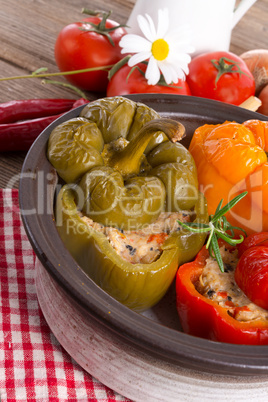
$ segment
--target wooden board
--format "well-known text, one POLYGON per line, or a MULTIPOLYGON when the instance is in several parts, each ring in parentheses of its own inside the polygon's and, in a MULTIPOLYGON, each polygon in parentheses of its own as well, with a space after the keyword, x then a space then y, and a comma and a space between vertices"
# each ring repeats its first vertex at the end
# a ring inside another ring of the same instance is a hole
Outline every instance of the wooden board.
MULTIPOLYGON (((49 72, 58 72, 54 57, 54 44, 59 31, 66 25, 72 22, 81 20, 82 16, 81 11, 83 7, 107 11, 107 1, 101 0, 94 1, 70 0, 11 0, 1 1, 0 14, 0 36, 1 40, 0 53, 0 77, 6 77, 29 74, 41 67, 47 67, 49 72)), ((268 0, 258 0, 237 25, 233 31, 230 50, 238 55, 247 50, 255 48, 268 48, 268 0)), ((5 102, 9 100, 37 98, 74 98, 74 93, 70 90, 63 87, 42 84, 42 80, 38 78, 0 82, 0 102, 5 102)), ((0 153, 0 188, 8 187, 17 188, 20 170, 25 156, 24 151, 14 153, 0 153)), ((136 0, 112 0, 108 8, 112 10, 112 18, 123 24, 126 23, 134 4, 136 0)), ((87 93, 88 98, 93 99, 106 94, 87 93)), ((60 76, 59 81, 65 82, 64 78, 60 76)))

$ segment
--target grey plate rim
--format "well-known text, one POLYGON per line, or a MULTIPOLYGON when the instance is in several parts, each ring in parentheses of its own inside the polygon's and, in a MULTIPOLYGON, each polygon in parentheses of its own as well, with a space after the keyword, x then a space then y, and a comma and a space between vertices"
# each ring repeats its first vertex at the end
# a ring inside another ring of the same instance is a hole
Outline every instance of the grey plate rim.
MULTIPOLYGON (((29 240, 38 258, 46 269, 79 305, 110 330, 114 331, 127 341, 136 345, 147 353, 157 356, 162 359, 197 370, 228 375, 266 375, 268 371, 268 346, 253 346, 228 344, 215 342, 191 336, 168 328, 132 311, 108 295, 89 278, 84 273, 65 249, 54 224, 52 208, 52 201, 54 194, 53 182, 55 177, 55 171, 46 159, 46 145, 49 134, 54 127, 67 119, 77 116, 84 106, 80 106, 62 116, 46 128, 38 137, 27 154, 22 168, 19 189, 19 198, 22 220, 29 240), (40 173, 45 179, 47 185, 39 189, 37 177, 40 173), (39 198, 43 207, 42 214, 37 207, 39 198), (34 210, 38 213, 29 213, 34 210), (66 267, 64 273, 62 267, 66 267)), ((268 120, 268 118, 255 112, 248 111, 239 107, 207 99, 181 95, 138 94, 126 96, 134 101, 144 103, 158 111, 161 115, 186 120, 197 121, 199 125, 204 124, 208 121, 215 123, 224 120, 234 120, 241 122, 250 119, 268 120)))

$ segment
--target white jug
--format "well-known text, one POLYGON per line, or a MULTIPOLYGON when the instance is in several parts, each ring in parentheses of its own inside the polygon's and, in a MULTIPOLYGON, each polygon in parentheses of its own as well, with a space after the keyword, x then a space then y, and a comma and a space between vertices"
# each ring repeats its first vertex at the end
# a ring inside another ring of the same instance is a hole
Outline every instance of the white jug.
POLYGON ((222 50, 227 51, 229 50, 232 29, 247 11, 257 0, 241 0, 235 9, 236 0, 137 0, 128 20, 127 24, 129 33, 142 34, 137 22, 137 17, 140 13, 142 15, 149 14, 157 27, 158 9, 168 8, 169 12, 170 30, 175 29, 180 25, 182 26, 187 25, 191 33, 190 43, 195 47, 195 55, 205 52, 222 50))

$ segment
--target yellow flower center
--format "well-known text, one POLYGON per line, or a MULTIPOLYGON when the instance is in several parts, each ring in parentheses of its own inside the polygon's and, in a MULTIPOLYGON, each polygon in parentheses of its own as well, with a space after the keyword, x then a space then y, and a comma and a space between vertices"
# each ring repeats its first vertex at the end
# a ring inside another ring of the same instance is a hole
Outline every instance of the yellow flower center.
POLYGON ((152 43, 152 47, 151 50, 152 54, 155 59, 160 61, 165 59, 168 55, 169 51, 169 46, 167 42, 163 39, 157 39, 152 43))

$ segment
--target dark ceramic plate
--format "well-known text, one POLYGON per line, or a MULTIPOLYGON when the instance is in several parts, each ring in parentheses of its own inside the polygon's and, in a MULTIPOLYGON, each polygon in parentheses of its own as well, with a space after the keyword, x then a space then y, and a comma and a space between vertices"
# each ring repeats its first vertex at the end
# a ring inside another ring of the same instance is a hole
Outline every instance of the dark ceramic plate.
MULTIPOLYGON (((65 114, 43 131, 31 148, 24 162, 20 183, 20 204, 23 222, 29 239, 38 258, 47 271, 70 296, 96 320, 106 327, 110 331, 115 331, 124 341, 137 346, 146 353, 156 357, 187 368, 208 372, 232 375, 247 375, 258 374, 268 375, 268 346, 250 346, 219 343, 210 341, 187 335, 180 331, 178 318, 174 316, 177 324, 172 324, 169 318, 157 319, 159 311, 165 317, 163 313, 167 299, 173 300, 172 288, 169 294, 154 310, 143 315, 133 312, 115 300, 103 291, 80 269, 65 248, 58 234, 53 218, 53 202, 55 190, 55 172, 46 157, 46 147, 48 138, 51 131, 55 126, 64 121, 77 116, 81 112, 82 106, 65 114)), ((161 116, 179 120, 186 126, 187 137, 183 141, 184 145, 188 146, 194 131, 198 126, 208 123, 221 123, 227 120, 241 122, 250 119, 268 120, 262 115, 234 106, 218 102, 194 97, 170 95, 144 94, 128 96, 133 100, 141 102, 155 109, 161 116)), ((175 303, 171 309, 175 311, 175 303)))

